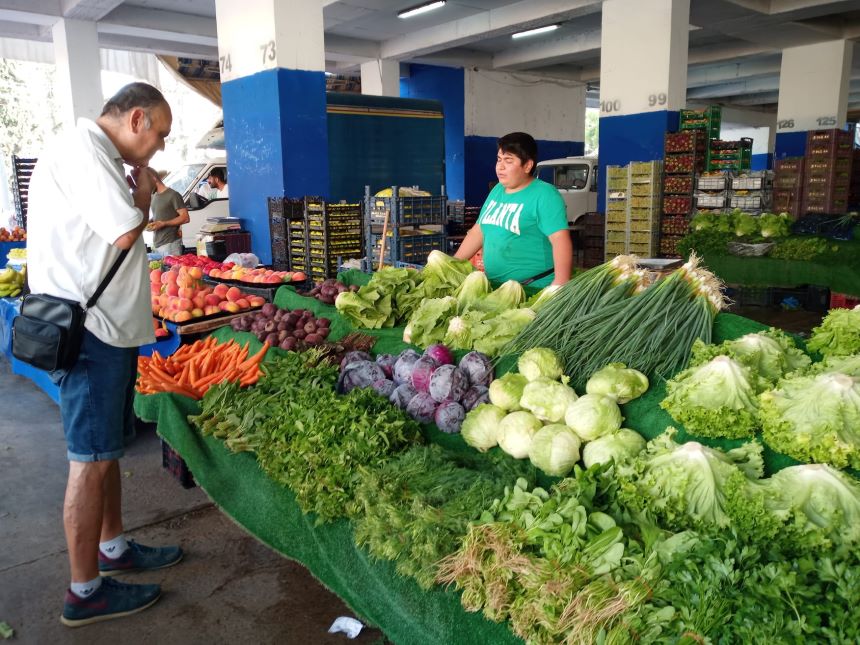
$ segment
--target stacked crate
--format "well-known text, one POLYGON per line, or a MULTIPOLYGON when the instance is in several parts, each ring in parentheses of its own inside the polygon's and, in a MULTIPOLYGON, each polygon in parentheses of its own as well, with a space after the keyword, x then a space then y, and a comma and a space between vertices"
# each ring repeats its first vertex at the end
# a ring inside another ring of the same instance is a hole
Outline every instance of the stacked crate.
POLYGON ((705 148, 707 140, 705 129, 687 129, 674 133, 666 133, 664 141, 664 148, 662 214, 660 226, 660 257, 678 257, 676 248, 679 240, 689 231, 689 219, 693 210, 693 198, 695 182, 695 171, 703 166, 705 148))
POLYGON ((680 111, 680 119, 679 126, 680 130, 702 130, 706 139, 716 139, 720 137, 721 121, 721 106, 714 105, 704 109, 684 109, 680 111))
POLYGON ((860 149, 855 149, 853 152, 853 156, 851 178, 849 189, 849 210, 856 210, 860 205, 860 149))
POLYGON ((747 212, 760 212, 770 207, 772 195, 773 175, 770 171, 745 172, 742 176, 730 176, 730 190, 728 202, 728 207, 732 209, 740 209, 747 212))
POLYGON ((724 171, 718 171, 700 175, 696 179, 696 184, 695 203, 697 212, 703 211, 714 210, 722 211, 726 207, 728 200, 729 174, 724 171))
POLYGON ((708 142, 705 166, 707 171, 729 171, 742 172, 750 169, 752 152, 752 138, 743 138, 736 141, 726 141, 718 139, 713 139, 708 142))
POLYGON ((591 268, 599 265, 604 262, 605 228, 605 219, 602 214, 594 212, 595 213, 587 213, 582 217, 583 231, 582 236, 583 256, 582 266, 585 268, 591 268))
POLYGON ((802 205, 802 213, 830 213, 837 214, 847 212, 853 157, 853 131, 832 129, 808 131, 805 164, 805 186, 802 205))
POLYGON ((662 189, 662 161, 632 162, 625 168, 611 167, 607 174, 607 199, 605 255, 606 261, 620 254, 634 254, 641 257, 655 257, 658 252, 662 189), (625 174, 627 183, 626 190, 612 189, 620 186, 625 174))
POLYGON ((604 259, 607 260, 627 252, 627 235, 628 205, 627 200, 629 185, 628 166, 607 166, 606 172, 607 176, 607 201, 605 219, 605 252, 604 259))
MULTIPOLYGON (((303 221, 304 205, 304 200, 281 197, 272 197, 267 200, 270 230, 272 265, 275 270, 304 270, 304 266, 294 269, 291 262, 290 233, 293 226, 290 222, 303 221)), ((302 253, 299 264, 304 264, 304 257, 302 253)))
POLYGON ((317 281, 335 277, 343 260, 361 258, 364 254, 362 239, 362 204, 330 203, 320 199, 306 198, 305 202, 304 223, 305 224, 308 273, 311 278, 317 281))
POLYGON ((390 197, 371 196, 369 187, 365 188, 364 211, 364 223, 366 259, 370 262, 368 269, 379 267, 383 236, 385 236, 385 251, 382 264, 392 266, 398 263, 425 265, 428 254, 434 250, 447 251, 447 241, 445 227, 448 217, 447 196, 399 196, 399 187, 394 186, 390 197))
POLYGON ((796 219, 801 215, 802 198, 804 183, 804 171, 805 165, 803 157, 792 157, 776 160, 774 164, 774 174, 772 204, 772 211, 779 213, 786 212, 796 219))

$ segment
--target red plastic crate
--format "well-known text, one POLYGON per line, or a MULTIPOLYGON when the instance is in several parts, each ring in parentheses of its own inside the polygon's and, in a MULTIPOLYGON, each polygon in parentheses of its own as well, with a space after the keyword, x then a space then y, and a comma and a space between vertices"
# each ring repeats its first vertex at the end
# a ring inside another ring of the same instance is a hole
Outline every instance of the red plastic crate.
POLYGON ((860 305, 860 297, 856 297, 839 293, 831 292, 830 303, 830 309, 841 308, 853 309, 855 306, 860 305))

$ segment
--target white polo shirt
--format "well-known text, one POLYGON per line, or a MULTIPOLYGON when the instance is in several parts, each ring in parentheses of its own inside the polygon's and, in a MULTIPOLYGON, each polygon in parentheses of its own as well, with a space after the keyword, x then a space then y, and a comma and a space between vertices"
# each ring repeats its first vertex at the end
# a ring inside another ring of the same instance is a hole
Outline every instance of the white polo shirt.
MULTIPOLYGON (((119 152, 104 132, 95 122, 81 118, 75 127, 60 134, 39 157, 30 182, 27 231, 28 275, 31 291, 78 301, 84 306, 121 252, 112 242, 141 224, 144 214, 134 205, 119 152)), ((138 238, 109 285, 86 317, 85 327, 104 343, 119 347, 134 347, 154 342, 146 249, 142 238, 138 238)))

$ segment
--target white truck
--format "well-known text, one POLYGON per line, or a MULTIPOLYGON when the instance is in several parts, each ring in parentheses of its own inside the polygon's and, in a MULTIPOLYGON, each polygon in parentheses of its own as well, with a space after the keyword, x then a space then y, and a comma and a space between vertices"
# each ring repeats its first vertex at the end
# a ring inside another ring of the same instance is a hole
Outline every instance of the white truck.
POLYGON ((555 186, 563 197, 566 206, 568 223, 571 229, 576 230, 582 228, 582 223, 578 221, 584 214, 597 211, 598 161, 597 156, 578 156, 540 161, 537 165, 537 177, 555 186))

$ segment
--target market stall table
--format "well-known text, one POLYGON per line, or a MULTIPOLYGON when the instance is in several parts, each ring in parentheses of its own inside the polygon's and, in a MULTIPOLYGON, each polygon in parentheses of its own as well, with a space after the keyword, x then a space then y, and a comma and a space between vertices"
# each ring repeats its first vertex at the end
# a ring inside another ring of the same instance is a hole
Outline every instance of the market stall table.
MULTIPOLYGON (((201 487, 225 513, 267 545, 304 564, 325 585, 340 596, 362 619, 380 627, 392 641, 405 644, 508 643, 520 642, 506 627, 462 610, 457 593, 437 587, 425 592, 411 579, 398 575, 392 562, 375 560, 354 544, 349 523, 344 520, 317 525, 315 516, 302 514, 291 490, 270 480, 259 467, 252 453, 232 454, 219 439, 201 435, 188 424, 187 416, 200 413, 199 403, 170 393, 136 397, 135 410, 142 419, 158 423, 158 433, 183 457, 201 487)), ((622 407, 627 426, 651 439, 674 422, 658 405, 666 393, 664 384, 658 383, 644 396, 622 407)), ((279 307, 308 309, 332 320, 332 339, 354 330, 332 307, 299 295, 289 289, 281 289, 275 302, 279 307)), ((729 314, 720 314, 715 324, 715 343, 765 328, 760 324, 729 314)), ((402 342, 402 328, 361 331, 378 337, 374 352, 396 352, 408 346, 402 342)), ((431 426, 425 428, 427 439, 456 451, 470 450, 459 435, 446 435, 431 426)), ((252 343, 251 351, 260 344, 251 335, 221 329, 214 333, 221 342, 231 338, 252 343)), ((770 472, 795 462, 766 449, 764 458, 770 472)), ((738 441, 703 441, 723 447, 737 445, 738 441)))

